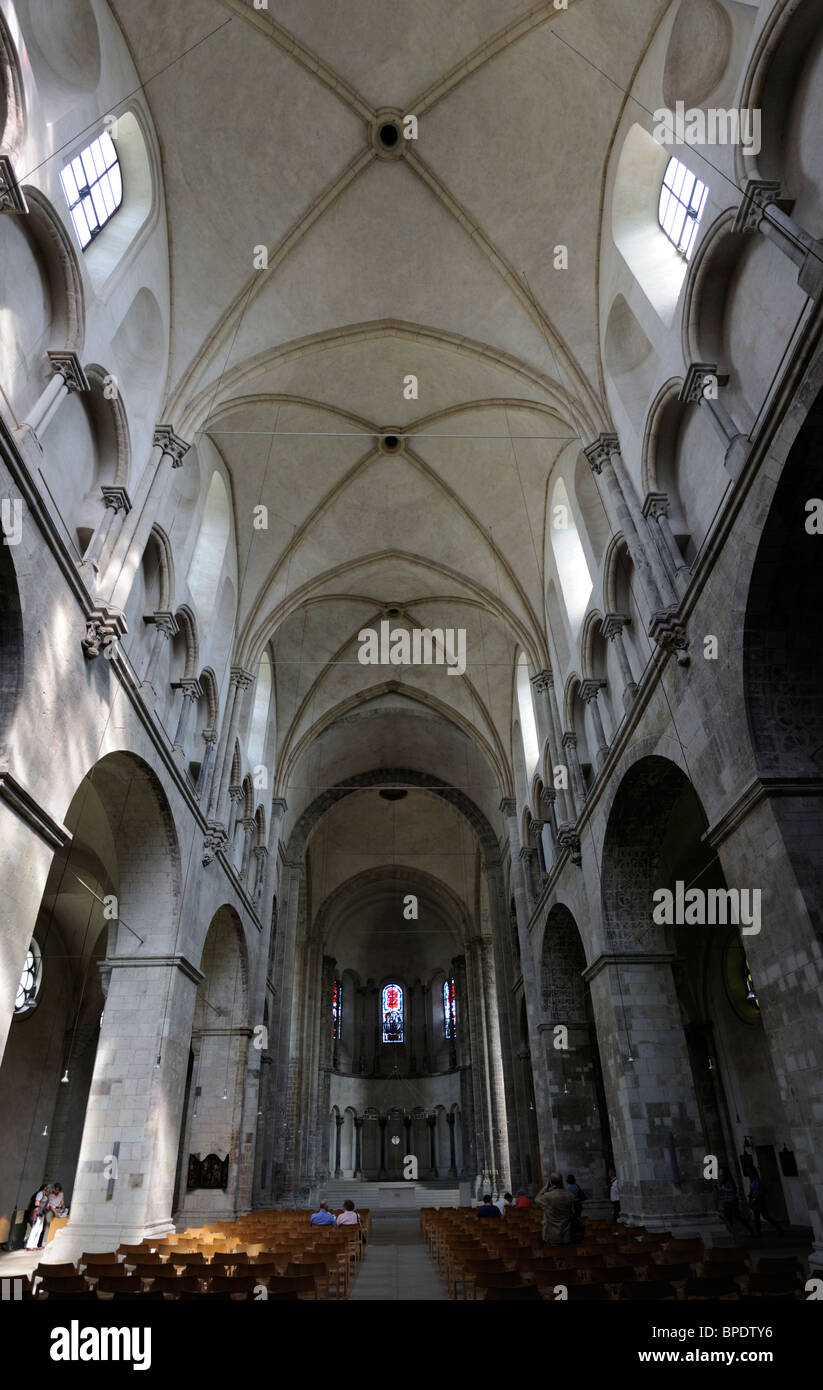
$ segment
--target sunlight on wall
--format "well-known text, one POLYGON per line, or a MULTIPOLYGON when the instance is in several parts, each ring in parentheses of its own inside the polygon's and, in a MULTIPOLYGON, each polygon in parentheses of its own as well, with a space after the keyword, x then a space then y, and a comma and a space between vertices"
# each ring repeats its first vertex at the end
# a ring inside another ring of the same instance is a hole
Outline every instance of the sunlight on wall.
POLYGON ((572 630, 576 631, 585 613, 593 585, 563 480, 558 478, 553 491, 550 521, 551 542, 563 596, 572 630))
POLYGON ((525 654, 521 653, 517 667, 517 695, 527 776, 530 778, 536 767, 539 759, 539 743, 532 701, 532 695, 527 661, 525 654))

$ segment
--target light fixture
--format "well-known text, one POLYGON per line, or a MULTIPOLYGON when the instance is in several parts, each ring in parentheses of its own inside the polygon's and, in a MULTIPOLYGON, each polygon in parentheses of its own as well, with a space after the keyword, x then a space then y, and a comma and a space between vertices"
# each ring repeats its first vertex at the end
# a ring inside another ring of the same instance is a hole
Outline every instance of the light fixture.
POLYGON ((708 1070, 712 1072, 713 1068, 711 1057, 709 1057, 708 1060, 708 1070))
POLYGON ((48 1135, 48 1123, 44 1124, 44 1128, 42 1133, 42 1137, 47 1137, 48 1135))
POLYGON ((222 1098, 224 1101, 228 1100, 228 1093, 227 1088, 224 1088, 224 1092, 223 1093, 222 1098))
POLYGON ((61 1084, 69 1084, 69 1077, 68 1068, 66 1067, 63 1077, 61 1079, 61 1084))

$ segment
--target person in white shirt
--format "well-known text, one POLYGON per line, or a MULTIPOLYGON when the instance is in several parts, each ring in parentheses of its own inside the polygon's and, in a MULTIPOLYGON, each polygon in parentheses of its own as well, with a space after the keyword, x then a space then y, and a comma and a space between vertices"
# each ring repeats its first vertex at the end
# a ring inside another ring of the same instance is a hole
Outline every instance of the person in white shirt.
POLYGON ((359 1215, 356 1211, 354 1202, 350 1200, 346 1200, 343 1205, 343 1209, 338 1215, 336 1219, 337 1226, 360 1225, 360 1219, 359 1215))
POLYGON ((505 1192, 502 1197, 495 1202, 495 1204, 498 1208, 500 1210, 501 1216, 505 1216, 506 1208, 512 1205, 513 1202, 512 1193, 505 1192))
POLYGON ((613 1215, 612 1216, 612 1221, 617 1222, 620 1215, 620 1204, 618 1180, 615 1171, 610 1172, 610 1200, 612 1204, 613 1215))

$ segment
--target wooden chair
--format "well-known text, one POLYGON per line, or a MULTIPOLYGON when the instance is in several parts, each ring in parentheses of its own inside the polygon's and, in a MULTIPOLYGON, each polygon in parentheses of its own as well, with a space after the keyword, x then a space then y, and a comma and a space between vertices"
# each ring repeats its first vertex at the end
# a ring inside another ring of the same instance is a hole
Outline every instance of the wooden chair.
POLYGON ((677 1291, 671 1283, 663 1279, 645 1281, 628 1282, 619 1286, 618 1297, 620 1301, 644 1301, 677 1300, 677 1291))

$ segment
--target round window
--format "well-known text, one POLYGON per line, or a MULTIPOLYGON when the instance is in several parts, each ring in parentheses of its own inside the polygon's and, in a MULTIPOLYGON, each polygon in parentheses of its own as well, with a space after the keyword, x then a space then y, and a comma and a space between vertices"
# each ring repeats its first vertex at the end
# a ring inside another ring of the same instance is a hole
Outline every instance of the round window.
POLYGON ((40 988, 42 976, 42 955, 36 942, 33 938, 27 953, 24 966, 17 989, 14 1011, 15 1017, 26 1013, 35 1007, 40 988))

